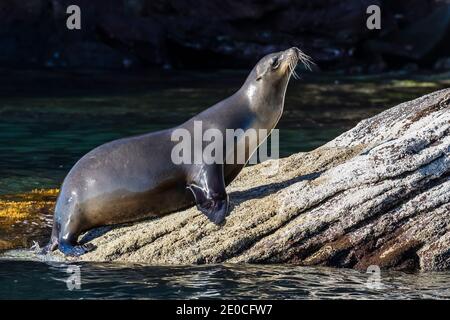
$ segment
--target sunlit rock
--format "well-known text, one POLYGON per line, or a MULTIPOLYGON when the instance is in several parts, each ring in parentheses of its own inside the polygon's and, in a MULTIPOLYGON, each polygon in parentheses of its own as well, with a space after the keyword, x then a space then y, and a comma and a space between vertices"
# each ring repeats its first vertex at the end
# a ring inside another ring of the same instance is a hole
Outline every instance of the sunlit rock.
POLYGON ((194 208, 160 218, 126 226, 98 230, 88 233, 85 239, 96 245, 97 249, 80 258, 89 261, 114 261, 159 264, 197 264, 226 262, 273 263, 296 263, 302 265, 321 265, 365 269, 372 264, 383 268, 403 270, 450 270, 450 89, 445 89, 399 105, 369 119, 362 121, 354 128, 314 151, 295 154, 280 161, 278 174, 267 176, 269 162, 246 168, 228 189, 232 211, 224 226, 219 227, 209 222, 206 217, 194 208))

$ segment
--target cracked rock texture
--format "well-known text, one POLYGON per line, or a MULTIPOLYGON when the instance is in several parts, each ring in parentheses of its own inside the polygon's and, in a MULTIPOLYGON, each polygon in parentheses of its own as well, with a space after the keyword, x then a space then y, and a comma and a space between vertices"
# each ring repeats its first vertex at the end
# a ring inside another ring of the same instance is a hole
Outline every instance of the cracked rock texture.
POLYGON ((84 237, 98 248, 80 258, 87 261, 113 261, 160 264, 244 263, 294 263, 302 265, 319 265, 365 269, 370 265, 378 265, 383 269, 410 270, 450 270, 450 89, 445 89, 399 105, 360 123, 354 128, 314 151, 296 154, 279 161, 279 171, 273 175, 276 165, 274 161, 246 168, 228 188, 232 211, 224 226, 216 226, 194 208, 159 218, 121 227, 97 229, 84 237))

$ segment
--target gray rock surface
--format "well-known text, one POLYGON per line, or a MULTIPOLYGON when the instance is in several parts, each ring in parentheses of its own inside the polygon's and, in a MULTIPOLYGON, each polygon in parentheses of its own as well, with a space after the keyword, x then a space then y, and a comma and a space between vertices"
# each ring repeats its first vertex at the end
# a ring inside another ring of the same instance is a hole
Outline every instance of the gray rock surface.
POLYGON ((159 218, 131 225, 97 230, 86 235, 85 239, 95 244, 98 248, 80 258, 89 261, 113 261, 160 264, 244 263, 295 263, 303 265, 321 265, 364 269, 371 265, 378 265, 382 268, 401 270, 449 270, 450 264, 450 89, 445 89, 399 105, 360 123, 354 128, 314 151, 296 154, 280 160, 278 173, 272 175, 276 163, 272 161, 246 168, 228 189, 233 210, 223 227, 216 226, 194 208, 159 218))

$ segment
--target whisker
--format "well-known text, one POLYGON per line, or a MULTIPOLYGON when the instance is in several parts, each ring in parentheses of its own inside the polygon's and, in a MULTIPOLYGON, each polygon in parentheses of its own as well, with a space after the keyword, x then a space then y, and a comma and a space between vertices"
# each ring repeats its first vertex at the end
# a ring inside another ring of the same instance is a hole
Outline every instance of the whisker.
POLYGON ((300 62, 304 65, 307 70, 312 71, 312 66, 315 65, 316 65, 312 60, 312 58, 304 53, 300 50, 298 50, 298 57, 300 62))
POLYGON ((295 80, 296 78, 296 80, 300 79, 300 77, 296 71, 295 69, 297 65, 295 62, 294 61, 292 57, 290 60, 290 66, 292 74, 295 80), (295 65, 293 64, 295 63, 295 65))
POLYGON ((293 58, 290 58, 288 64, 291 74, 293 77, 293 78, 297 80, 298 78, 298 76, 295 70, 295 68, 293 58))
POLYGON ((291 57, 289 57, 288 65, 289 69, 289 70, 292 76, 294 73, 294 69, 293 62, 291 57))
POLYGON ((298 50, 297 53, 297 59, 296 59, 291 56, 288 62, 288 66, 292 76, 295 80, 301 79, 301 76, 298 74, 296 70, 295 70, 298 65, 298 60, 302 63, 306 70, 312 71, 312 65, 316 65, 312 60, 312 58, 304 53, 300 50, 298 50))

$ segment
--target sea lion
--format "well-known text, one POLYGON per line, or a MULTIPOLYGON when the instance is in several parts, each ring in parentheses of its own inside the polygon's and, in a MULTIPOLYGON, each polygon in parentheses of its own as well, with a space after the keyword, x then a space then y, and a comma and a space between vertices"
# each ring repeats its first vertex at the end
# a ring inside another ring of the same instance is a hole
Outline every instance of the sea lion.
POLYGON ((195 205, 214 223, 221 224, 228 213, 228 196, 225 188, 240 172, 261 141, 247 141, 246 137, 236 139, 235 145, 245 144, 245 163, 233 163, 234 152, 226 154, 223 163, 174 164, 170 155, 176 143, 171 138, 175 129, 185 129, 192 133, 196 122, 202 122, 204 130, 213 128, 223 133, 228 129, 266 129, 270 131, 276 126, 283 112, 285 93, 290 78, 299 60, 309 68, 310 58, 294 47, 284 51, 270 54, 262 58, 253 69, 242 86, 237 92, 190 119, 179 127, 113 141, 102 145, 89 152, 76 163, 65 178, 56 204, 51 239, 44 251, 59 249, 63 254, 71 256, 79 256, 94 248, 78 244, 78 238, 81 233, 98 226, 137 221, 150 216, 159 216, 195 205))

